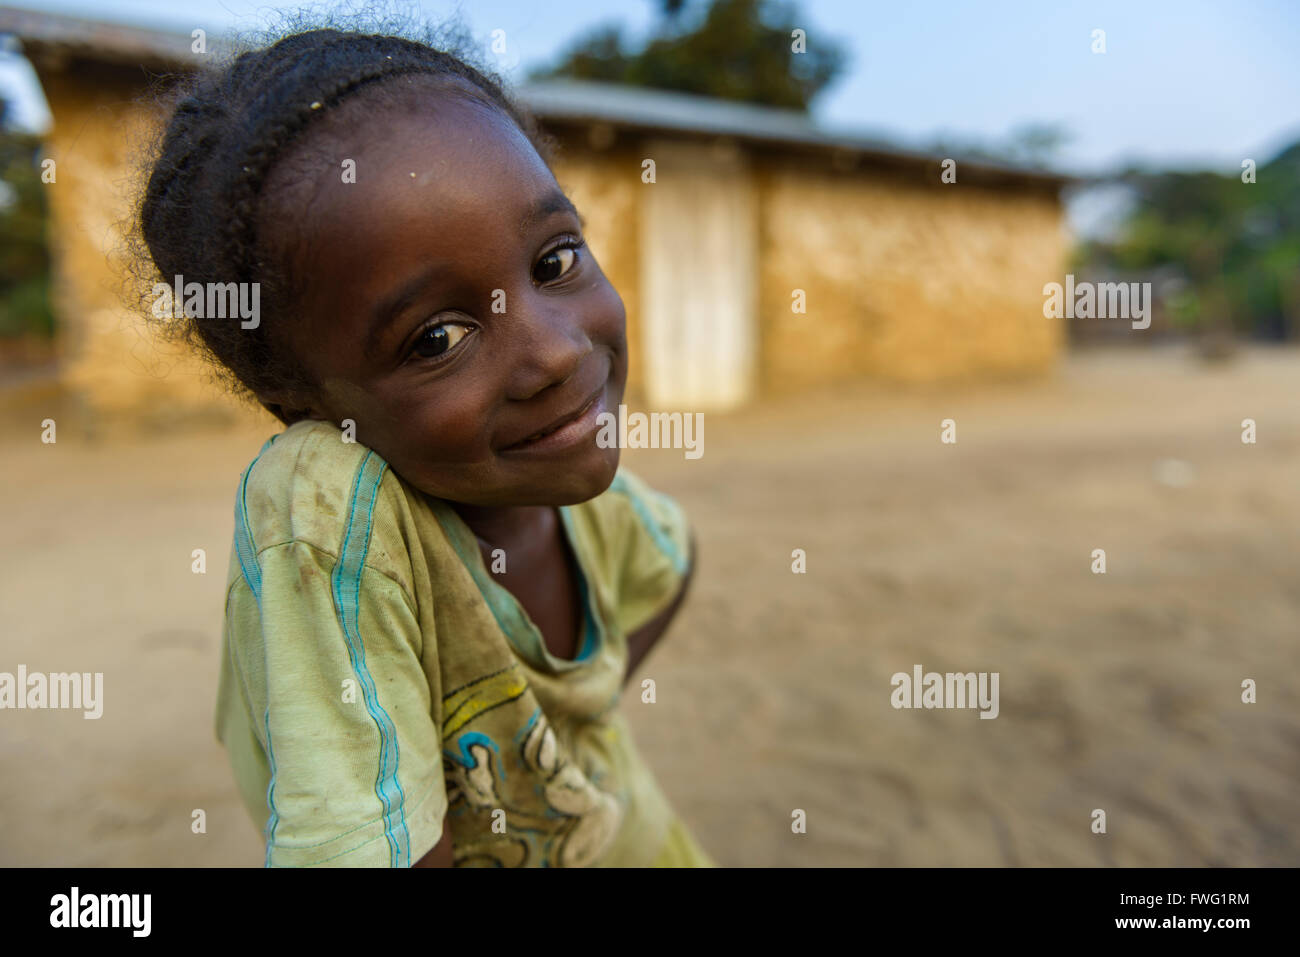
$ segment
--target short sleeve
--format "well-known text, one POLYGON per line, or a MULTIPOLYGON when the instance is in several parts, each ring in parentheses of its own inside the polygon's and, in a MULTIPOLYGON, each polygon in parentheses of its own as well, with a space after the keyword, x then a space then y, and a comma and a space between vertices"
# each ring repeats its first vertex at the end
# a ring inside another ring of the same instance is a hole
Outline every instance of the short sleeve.
POLYGON ((622 535, 617 550, 615 593, 620 627, 627 633, 631 633, 648 622, 671 604, 683 585, 690 567, 692 542, 690 526, 683 510, 674 499, 653 489, 630 472, 620 471, 610 489, 620 506, 622 535))
POLYGON ((439 733, 432 706, 434 693, 422 662, 422 635, 418 617, 404 586, 372 567, 338 558, 300 540, 266 548, 257 555, 255 568, 232 588, 227 610, 228 683, 242 694, 241 720, 256 740, 241 751, 239 740, 226 741, 241 784, 256 777, 250 765, 264 765, 267 866, 411 866, 439 841, 447 805, 439 733))

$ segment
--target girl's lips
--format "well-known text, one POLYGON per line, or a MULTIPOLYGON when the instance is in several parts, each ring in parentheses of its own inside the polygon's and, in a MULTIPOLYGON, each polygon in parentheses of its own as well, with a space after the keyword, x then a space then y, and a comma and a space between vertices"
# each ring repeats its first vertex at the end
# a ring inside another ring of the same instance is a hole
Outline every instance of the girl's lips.
POLYGON ((523 441, 502 449, 502 453, 556 451, 572 446, 596 430, 598 417, 605 411, 605 384, 600 389, 575 416, 569 419, 556 428, 537 437, 523 441))

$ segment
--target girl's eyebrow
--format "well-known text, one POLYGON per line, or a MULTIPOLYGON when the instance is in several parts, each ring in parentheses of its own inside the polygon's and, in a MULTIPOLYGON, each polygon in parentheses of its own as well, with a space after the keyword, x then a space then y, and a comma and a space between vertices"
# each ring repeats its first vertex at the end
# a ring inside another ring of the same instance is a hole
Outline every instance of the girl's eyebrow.
POLYGON ((372 356, 384 332, 394 319, 398 318, 445 268, 446 264, 442 262, 436 262, 431 264, 376 305, 363 342, 364 353, 368 356, 372 356))
POLYGON ((546 217, 556 213, 565 212, 574 216, 585 229, 585 221, 574 205, 564 193, 558 190, 553 190, 535 202, 530 208, 523 219, 520 228, 521 233, 527 232, 530 227, 546 217))

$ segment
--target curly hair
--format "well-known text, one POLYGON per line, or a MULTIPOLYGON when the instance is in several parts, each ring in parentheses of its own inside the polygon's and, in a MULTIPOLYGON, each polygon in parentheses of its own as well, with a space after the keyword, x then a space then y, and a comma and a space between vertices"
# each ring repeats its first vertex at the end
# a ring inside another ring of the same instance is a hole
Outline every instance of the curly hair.
POLYGON ((316 386, 285 348, 280 330, 293 309, 295 282, 282 251, 268 245, 265 210, 273 204, 263 188, 279 163, 309 140, 308 134, 341 103, 365 91, 367 109, 409 94, 411 80, 430 82, 436 91, 476 99, 512 120, 549 164, 556 142, 541 132, 534 119, 507 95, 499 79, 470 63, 463 52, 454 53, 405 37, 329 28, 285 35, 273 44, 239 54, 223 66, 201 70, 171 94, 173 104, 153 157, 137 213, 138 230, 153 266, 165 281, 182 274, 187 283, 259 283, 261 321, 253 328, 187 316, 167 329, 213 362, 218 376, 234 391, 256 399, 286 424, 293 424, 280 405, 264 398, 273 395, 310 395, 316 386))

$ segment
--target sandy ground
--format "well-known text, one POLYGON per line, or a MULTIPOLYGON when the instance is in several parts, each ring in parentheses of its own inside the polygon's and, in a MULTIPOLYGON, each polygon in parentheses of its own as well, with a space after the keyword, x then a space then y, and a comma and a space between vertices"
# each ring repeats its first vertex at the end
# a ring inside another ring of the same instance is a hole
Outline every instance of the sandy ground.
MULTIPOLYGON (((676 625, 642 669, 658 683, 658 703, 623 702, 642 749, 701 842, 725 865, 1300 865, 1300 353, 1269 351, 1211 368, 1176 353, 1075 355, 1047 382, 919 392, 863 388, 767 404, 733 416, 706 416, 705 457, 688 462, 679 451, 627 452, 629 465, 683 502, 696 523, 702 558, 694 593, 676 625), (1000 674, 1000 716, 982 721, 973 710, 894 710, 890 675, 923 669, 1000 674), (957 420, 957 444, 939 443, 942 418, 957 420), (1258 444, 1240 442, 1240 421, 1257 420, 1258 444), (1244 678, 1258 681, 1258 704, 1241 703, 1244 678), (1094 548, 1106 549, 1107 574, 1090 572, 1094 548), (791 573, 794 548, 807 551, 807 574, 791 573), (1107 811, 1107 834, 1089 829, 1096 808, 1107 811), (793 810, 806 811, 807 833, 791 833, 793 810)), ((235 481, 268 430, 205 430, 93 442, 65 430, 56 446, 41 445, 34 424, 1 439, 5 510, 0 567, 0 671, 104 671, 104 717, 94 722, 75 712, 0 710, 0 865, 260 865, 261 838, 241 807, 211 723, 235 481), (208 574, 191 574, 192 549, 207 549, 208 574), (207 834, 191 833, 193 809, 206 811, 207 834)))

